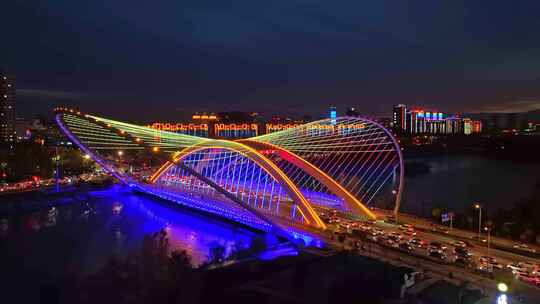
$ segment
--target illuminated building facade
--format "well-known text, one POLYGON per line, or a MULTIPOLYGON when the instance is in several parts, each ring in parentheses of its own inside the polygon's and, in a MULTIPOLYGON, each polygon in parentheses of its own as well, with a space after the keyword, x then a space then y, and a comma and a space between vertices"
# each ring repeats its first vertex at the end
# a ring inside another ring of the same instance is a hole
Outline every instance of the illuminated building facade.
POLYGON ((253 137, 258 135, 258 125, 254 123, 215 123, 214 126, 215 138, 246 138, 253 137))
POLYGON ((473 120, 466 118, 461 118, 457 115, 444 113, 436 111, 429 111, 422 109, 409 109, 404 105, 400 104, 393 107, 393 126, 396 134, 400 134, 402 132, 407 135, 456 135, 463 134, 467 135, 475 133, 480 133, 482 130, 482 125, 481 121, 473 120), (401 119, 401 115, 404 115, 404 120, 401 119))
POLYGON ((219 120, 218 116, 214 113, 208 113, 202 112, 204 113, 196 113, 192 115, 192 120, 195 122, 206 122, 217 121, 219 120))
POLYGON ((464 130, 463 129, 463 119, 456 115, 449 115, 445 120, 446 135, 447 134, 463 134, 464 130))
POLYGON ((478 120, 473 120, 473 128, 472 133, 481 133, 482 131, 482 122, 478 120))
POLYGON ((183 134, 202 137, 209 137, 209 124, 205 123, 188 123, 190 124, 182 123, 173 123, 155 122, 146 126, 149 128, 151 128, 157 131, 165 131, 183 134))
POLYGON ((13 79, 4 73, 5 72, 0 71, 0 144, 1 144, 11 149, 13 149, 16 138, 15 129, 15 85, 13 79))
POLYGON ((331 124, 335 124, 336 121, 335 121, 337 117, 337 112, 336 107, 332 106, 329 109, 329 116, 331 123, 331 124))
POLYGON ((406 106, 403 104, 398 104, 393 107, 393 114, 392 119, 393 127, 397 134, 402 134, 406 129, 406 106))

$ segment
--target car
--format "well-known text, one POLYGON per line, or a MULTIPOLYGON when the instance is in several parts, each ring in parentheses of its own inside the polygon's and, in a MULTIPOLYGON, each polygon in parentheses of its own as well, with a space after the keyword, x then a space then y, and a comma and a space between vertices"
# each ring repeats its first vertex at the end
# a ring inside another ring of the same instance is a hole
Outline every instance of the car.
POLYGON ((367 239, 369 239, 375 242, 377 242, 379 238, 379 236, 378 238, 379 234, 372 232, 373 233, 369 233, 367 236, 367 239))
POLYGON ((473 255, 471 252, 464 248, 460 247, 455 247, 454 250, 455 253, 459 256, 469 257, 473 255))
POLYGON ((497 262, 496 258, 488 256, 482 256, 478 258, 481 263, 495 263, 497 262))
POLYGON ((409 251, 413 251, 414 250, 413 246, 412 246, 408 243, 400 243, 399 246, 399 248, 405 250, 409 251))
POLYGON ((530 262, 524 261, 525 262, 520 262, 517 264, 523 268, 533 271, 538 270, 539 266, 536 264, 530 262))
POLYGON ((395 232, 392 232, 388 234, 388 237, 393 239, 400 240, 404 237, 399 233, 395 232))
POLYGON ((442 252, 435 250, 430 250, 429 252, 429 256, 432 257, 442 260, 446 260, 446 254, 445 256, 442 252))
POLYGON ((444 226, 439 226, 432 223, 431 226, 431 230, 432 232, 436 232, 448 234, 450 232, 449 229, 444 226))
POLYGON ((538 276, 529 274, 520 274, 516 276, 519 280, 528 283, 533 284, 537 286, 540 286, 540 279, 538 276))
POLYGON ((347 230, 352 226, 350 224, 346 222, 343 222, 339 224, 339 227, 347 230))
POLYGON ((525 244, 517 244, 512 247, 515 249, 516 249, 532 253, 536 253, 536 249, 532 248, 529 246, 525 244))
POLYGON ((462 267, 467 267, 470 263, 470 259, 465 257, 458 256, 455 261, 455 264, 462 267))
POLYGON ((475 235, 477 236, 472 236, 471 239, 481 242, 486 243, 487 241, 486 239, 480 236, 475 235))
POLYGON ((461 241, 454 241, 452 244, 452 246, 462 248, 466 248, 467 246, 467 244, 465 242, 461 241))
POLYGON ((384 238, 386 239, 382 239, 382 240, 384 244, 392 246, 393 245, 399 243, 393 239, 389 238, 384 238))
POLYGON ((417 233, 413 230, 406 230, 402 232, 403 234, 404 235, 409 237, 413 237, 416 236, 417 233))
POLYGON ((432 248, 437 248, 435 249, 443 250, 447 249, 447 247, 441 243, 437 242, 431 242, 429 246, 432 248))
POLYGON ((358 228, 361 230, 366 231, 370 231, 372 229, 371 226, 363 224, 360 224, 358 228))
POLYGON ((523 267, 518 264, 520 263, 511 263, 507 265, 507 268, 511 269, 513 273, 522 272, 526 272, 526 268, 523 267))
POLYGON ((409 242, 409 244, 413 245, 419 248, 426 248, 426 242, 418 238, 412 238, 409 242))
POLYGON ((493 272, 493 268, 490 265, 486 264, 479 264, 477 268, 478 270, 482 272, 486 272, 490 273, 493 272))
POLYGON ((499 269, 499 270, 504 268, 504 265, 503 265, 499 263, 494 262, 492 263, 493 262, 488 262, 489 265, 494 269, 499 269))
POLYGON ((376 234, 378 235, 382 235, 384 234, 384 230, 380 228, 376 227, 373 227, 371 231, 376 234))
POLYGON ((414 230, 414 226, 410 224, 401 224, 398 228, 401 230, 414 230))

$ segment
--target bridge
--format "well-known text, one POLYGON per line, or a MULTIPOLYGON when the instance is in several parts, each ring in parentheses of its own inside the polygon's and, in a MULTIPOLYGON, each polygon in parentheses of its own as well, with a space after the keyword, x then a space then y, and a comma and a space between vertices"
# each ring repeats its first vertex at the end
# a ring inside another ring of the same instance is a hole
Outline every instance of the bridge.
POLYGON ((402 153, 398 143, 389 131, 373 120, 356 117, 343 117, 320 120, 269 134, 238 140, 212 139, 165 131, 95 116, 72 109, 61 107, 55 109, 55 119, 61 131, 86 154, 121 183, 135 190, 267 232, 272 232, 297 242, 310 242, 315 234, 327 228, 322 217, 330 208, 368 219, 377 219, 370 208, 374 205, 391 207, 394 213, 398 213, 403 189, 404 167, 402 153))

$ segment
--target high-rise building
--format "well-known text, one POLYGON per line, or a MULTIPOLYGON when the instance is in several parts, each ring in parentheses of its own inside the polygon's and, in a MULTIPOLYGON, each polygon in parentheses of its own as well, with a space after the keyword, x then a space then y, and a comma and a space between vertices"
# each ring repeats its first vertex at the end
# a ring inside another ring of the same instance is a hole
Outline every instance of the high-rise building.
POLYGON ((2 71, 0 71, 0 144, 8 147, 12 149, 15 141, 16 136, 15 131, 15 111, 14 107, 15 101, 15 91, 14 82, 12 78, 8 76, 2 71))
POLYGON ((403 104, 398 104, 393 107, 393 113, 392 122, 394 129, 397 133, 402 133, 405 131, 406 127, 406 106, 403 104))
POLYGON ((409 109, 403 104, 393 106, 393 126, 397 134, 402 135, 446 135, 470 134, 482 132, 482 122, 478 120, 472 120, 468 118, 461 118, 457 115, 449 114, 436 111, 429 111, 422 109, 409 109))
POLYGON ((334 125, 336 124, 337 112, 336 107, 332 106, 330 107, 329 108, 329 117, 331 120, 331 124, 334 125))
POLYGON ((461 118, 457 115, 450 115, 445 118, 446 129, 446 134, 463 134, 463 122, 461 118))

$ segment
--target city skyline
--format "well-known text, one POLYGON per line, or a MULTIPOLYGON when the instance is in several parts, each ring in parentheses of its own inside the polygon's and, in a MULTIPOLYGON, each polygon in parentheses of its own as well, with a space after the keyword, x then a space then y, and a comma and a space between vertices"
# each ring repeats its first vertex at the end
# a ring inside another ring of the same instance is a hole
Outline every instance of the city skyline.
POLYGON ((10 1, 2 3, 0 65, 0 259, 2 298, 7 303, 214 303, 218 302, 305 303, 388 303, 431 304, 538 303, 540 298, 540 72, 540 1, 367 1, 276 0, 272 1, 91 1, 10 1))
POLYGON ((416 103, 450 112, 518 112, 540 109, 537 72, 538 60, 534 52, 540 45, 535 37, 538 20, 533 16, 538 7, 535 1, 515 3, 497 1, 486 11, 483 5, 467 2, 454 2, 450 5, 441 4, 391 3, 363 4, 353 3, 342 7, 324 3, 315 3, 310 7, 294 2, 277 2, 261 11, 258 5, 246 1, 221 7, 205 1, 194 4, 172 4, 151 8, 120 2, 104 4, 97 3, 38 4, 10 3, 3 7, 9 14, 2 20, 0 32, 8 43, 0 52, 0 66, 17 77, 19 114, 29 116, 44 112, 60 104, 76 107, 132 120, 139 120, 150 114, 159 119, 170 119, 198 111, 225 111, 245 109, 257 105, 263 113, 288 114, 302 112, 317 117, 330 103, 340 109, 353 105, 367 115, 380 116, 395 103, 416 103), (10 27, 18 20, 26 20, 24 27, 10 27), (48 31, 38 30, 46 23, 48 31))

